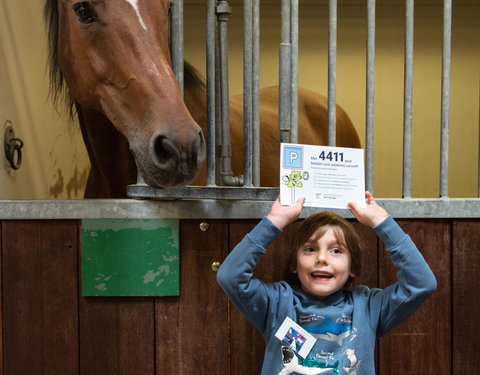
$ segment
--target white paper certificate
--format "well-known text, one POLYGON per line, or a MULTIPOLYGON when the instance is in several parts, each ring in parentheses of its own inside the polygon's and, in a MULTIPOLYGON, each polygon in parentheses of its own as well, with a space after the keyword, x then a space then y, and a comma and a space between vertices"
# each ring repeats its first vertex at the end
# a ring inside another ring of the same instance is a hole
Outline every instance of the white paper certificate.
POLYGON ((366 207, 365 198, 364 155, 363 149, 282 143, 281 147, 280 168, 280 197, 282 205, 293 205, 299 197, 306 197, 305 206, 346 209, 348 202, 357 202, 362 207, 366 207))

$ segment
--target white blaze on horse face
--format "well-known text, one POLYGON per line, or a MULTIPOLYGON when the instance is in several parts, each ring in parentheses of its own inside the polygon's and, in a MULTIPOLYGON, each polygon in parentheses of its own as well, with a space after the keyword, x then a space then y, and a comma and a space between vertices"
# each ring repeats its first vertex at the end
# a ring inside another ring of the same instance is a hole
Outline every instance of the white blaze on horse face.
POLYGON ((147 30, 147 28, 140 14, 138 7, 138 0, 126 0, 134 9, 136 14, 138 18, 140 23, 145 30, 146 32, 147 30))

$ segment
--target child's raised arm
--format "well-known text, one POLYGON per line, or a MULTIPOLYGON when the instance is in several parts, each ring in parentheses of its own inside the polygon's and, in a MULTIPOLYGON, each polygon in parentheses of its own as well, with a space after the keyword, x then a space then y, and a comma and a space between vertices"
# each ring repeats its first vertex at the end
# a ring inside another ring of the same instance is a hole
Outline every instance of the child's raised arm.
POLYGON ((367 204, 365 208, 360 207, 357 203, 353 202, 349 202, 348 206, 353 214, 359 222, 372 228, 378 225, 385 220, 388 216, 387 211, 378 205, 375 201, 374 197, 370 192, 366 191, 365 195, 367 199, 367 204))
POLYGON ((276 226, 282 230, 286 228, 290 223, 295 221, 299 216, 302 210, 305 199, 304 197, 298 199, 295 205, 280 205, 280 196, 278 196, 271 208, 270 212, 266 217, 271 220, 276 226))

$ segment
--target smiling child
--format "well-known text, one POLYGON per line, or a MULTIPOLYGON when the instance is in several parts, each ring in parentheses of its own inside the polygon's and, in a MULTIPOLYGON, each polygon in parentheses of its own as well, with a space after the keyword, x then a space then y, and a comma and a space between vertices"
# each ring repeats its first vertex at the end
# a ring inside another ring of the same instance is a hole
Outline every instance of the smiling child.
POLYGON ((284 281, 267 284, 252 276, 255 266, 270 244, 291 222, 297 220, 302 210, 305 199, 301 197, 294 206, 282 206, 277 198, 268 214, 232 251, 219 269, 217 277, 219 283, 232 302, 263 335, 266 345, 262 374, 266 375, 301 374, 358 374, 371 375, 375 373, 374 358, 375 340, 392 329, 413 314, 436 288, 435 277, 415 245, 383 208, 378 205, 370 193, 366 192, 367 204, 365 208, 351 202, 348 207, 359 222, 372 228, 385 244, 394 264, 398 269, 398 282, 384 289, 370 289, 364 285, 349 289, 352 280, 361 273, 361 251, 358 238, 348 221, 330 212, 315 213, 303 221, 295 235, 292 246, 291 271, 297 275, 300 286, 293 286, 284 281))

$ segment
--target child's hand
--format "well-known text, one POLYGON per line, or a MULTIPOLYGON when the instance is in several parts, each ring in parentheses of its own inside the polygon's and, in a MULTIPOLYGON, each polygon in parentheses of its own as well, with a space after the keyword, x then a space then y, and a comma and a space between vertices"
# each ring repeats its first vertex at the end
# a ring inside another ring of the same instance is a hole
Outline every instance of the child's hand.
POLYGON ((370 227, 374 227, 378 225, 385 220, 388 216, 387 211, 378 205, 370 192, 366 191, 365 195, 367 199, 367 204, 365 208, 360 207, 356 202, 349 202, 348 206, 353 214, 357 219, 361 223, 370 227))
POLYGON ((269 214, 267 216, 277 227, 283 230, 292 222, 294 222, 299 216, 302 210, 305 201, 305 197, 299 198, 295 205, 280 205, 280 197, 279 195, 273 204, 269 214))

